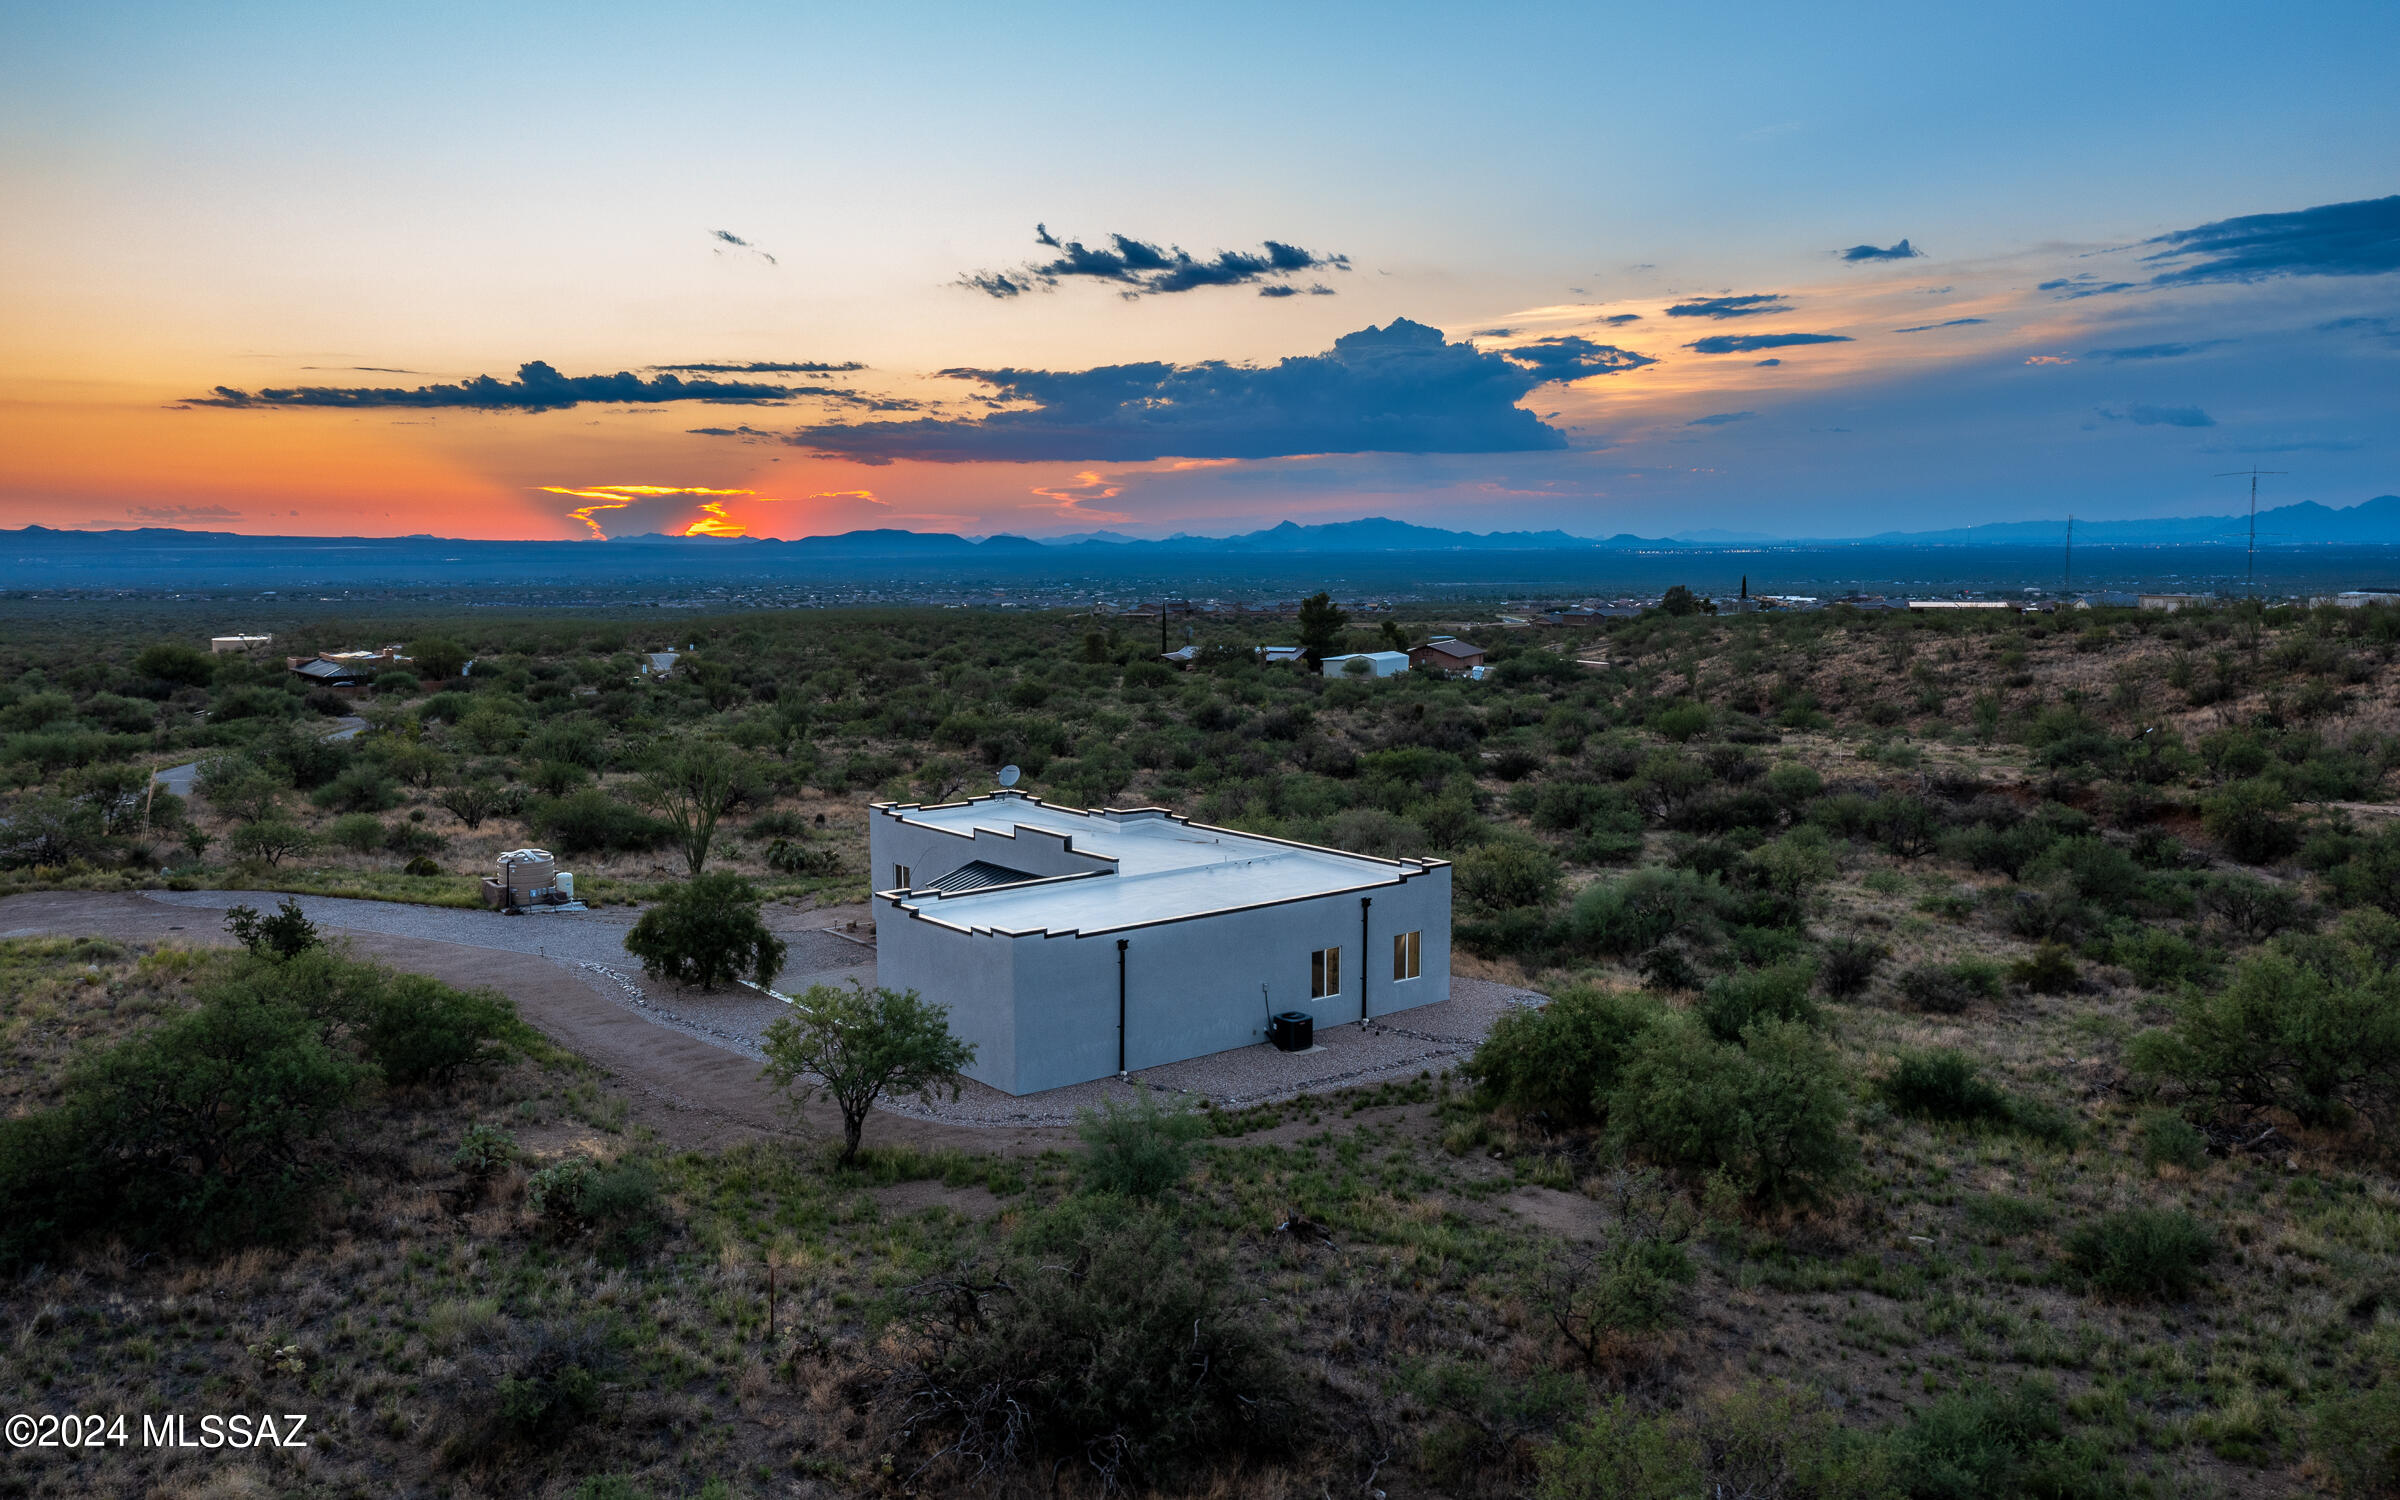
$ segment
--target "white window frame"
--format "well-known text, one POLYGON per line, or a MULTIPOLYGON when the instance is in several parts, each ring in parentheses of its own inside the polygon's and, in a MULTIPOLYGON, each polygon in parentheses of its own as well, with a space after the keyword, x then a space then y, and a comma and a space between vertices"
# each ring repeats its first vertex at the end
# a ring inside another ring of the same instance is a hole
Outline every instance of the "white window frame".
POLYGON ((1338 945, 1312 951, 1311 960, 1311 1000, 1337 998, 1341 993, 1341 949, 1338 945))
POLYGON ((892 867, 894 871, 894 888, 902 890, 911 889, 911 866, 896 864, 892 867))
POLYGON ((1393 980, 1399 982, 1421 978, 1421 929, 1394 935, 1394 949, 1393 980))

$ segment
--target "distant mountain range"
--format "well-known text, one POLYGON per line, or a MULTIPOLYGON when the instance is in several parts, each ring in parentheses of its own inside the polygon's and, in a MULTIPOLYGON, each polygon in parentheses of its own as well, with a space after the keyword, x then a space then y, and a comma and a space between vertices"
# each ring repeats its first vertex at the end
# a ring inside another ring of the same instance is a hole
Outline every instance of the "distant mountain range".
MULTIPOLYGON (((2066 540, 2064 519, 1843 538, 1772 538, 1755 533, 1695 530, 1670 538, 1576 536, 1560 530, 1474 533, 1375 517, 1327 524, 1292 523, 1227 537, 1179 535, 1150 541, 1104 532, 1041 540, 1006 533, 978 539, 948 533, 879 529, 789 540, 641 535, 606 541, 486 541, 430 537, 278 537, 151 527, 116 531, 0 530, 0 588, 266 586, 280 579, 311 587, 398 583, 587 585, 606 581, 864 577, 880 573, 1028 579, 1068 565, 1078 573, 1167 577, 1213 573, 1212 560, 1245 575, 1305 573, 1320 560, 1338 566, 1348 560, 1408 578, 1411 558, 1451 557, 1480 574, 1533 576, 1570 557, 1600 561, 1742 549, 2051 548, 2066 540)), ((2344 509, 2306 502, 2259 512, 2256 533, 2263 548, 2400 544, 2400 496, 2384 495, 2344 509)), ((2248 533, 2247 516, 2075 522, 2078 545, 2132 547, 2239 546, 2248 533)))

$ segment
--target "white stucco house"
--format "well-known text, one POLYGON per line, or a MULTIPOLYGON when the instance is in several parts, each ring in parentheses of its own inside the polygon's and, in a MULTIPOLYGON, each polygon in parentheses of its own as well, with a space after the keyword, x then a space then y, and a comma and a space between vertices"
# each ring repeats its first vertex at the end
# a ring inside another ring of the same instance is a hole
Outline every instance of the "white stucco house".
POLYGON ((1160 809, 1074 810, 1011 791, 944 805, 876 803, 870 811, 870 849, 878 939, 877 982, 948 1007, 951 1030, 978 1048, 967 1075, 1018 1096, 1265 1041, 1270 1014, 1304 1011, 1320 1030, 1448 999, 1452 870, 1445 860, 1370 857, 1199 824, 1160 809))
POLYGON ((1405 652, 1386 651, 1328 655, 1322 659, 1322 675, 1329 677, 1368 675, 1378 678, 1393 677, 1410 669, 1411 657, 1405 652), (1352 663, 1365 663, 1363 667, 1353 669, 1352 663))

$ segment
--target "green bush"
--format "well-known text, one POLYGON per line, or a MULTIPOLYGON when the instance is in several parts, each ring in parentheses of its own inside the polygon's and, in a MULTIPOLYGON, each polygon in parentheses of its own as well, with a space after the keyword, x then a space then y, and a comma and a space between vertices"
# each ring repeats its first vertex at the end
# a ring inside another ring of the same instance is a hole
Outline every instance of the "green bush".
POLYGON ((336 845, 352 853, 362 855, 373 853, 382 847, 387 832, 380 818, 369 812, 356 812, 336 819, 326 830, 326 837, 336 845))
POLYGON ((1681 937, 1702 947, 1713 943, 1719 931, 1717 914, 1725 893, 1720 883, 1686 870, 1649 868, 1609 883, 1592 885, 1579 895, 1563 925, 1567 939, 1586 951, 1617 957, 1638 953, 1670 938, 1681 937))
POLYGON ((527 1201, 538 1225, 547 1234, 562 1241, 589 1236, 614 1252, 640 1250, 661 1230, 662 1210, 656 1172, 644 1162, 629 1158, 605 1165, 576 1156, 534 1173, 527 1183, 527 1201))
POLYGON ((1917 1008, 1931 1013, 1954 1014, 1965 1010, 1975 1002, 1997 1000, 2003 995, 2004 971, 1995 961, 1970 957, 1947 964, 1916 964, 1902 971, 1895 981, 1900 990, 1917 1008))
POLYGON ((277 817, 238 826, 228 838, 228 848, 238 859, 258 861, 272 868, 287 858, 304 855, 315 847, 315 837, 309 831, 290 821, 277 817))
POLYGON ((1542 906, 1555 894, 1559 881, 1558 862, 1544 849, 1523 841, 1502 839, 1465 852, 1455 864, 1453 876, 1458 892, 1475 905, 1491 910, 1542 906))
POLYGON ((700 875, 674 888, 639 918, 625 940, 626 950, 642 960, 646 975, 709 989, 745 976, 761 986, 770 985, 783 965, 788 945, 768 932, 760 916, 761 897, 749 881, 737 875, 721 872, 700 875))
POLYGON ((388 1081, 400 1084, 447 1083, 462 1070, 485 1061, 520 1028, 512 1001, 496 990, 461 991, 422 975, 394 974, 375 994, 361 1019, 360 1032, 367 1054, 388 1081))
POLYGON ((2010 1101, 2006 1092, 1982 1077, 1975 1063, 1961 1052, 1944 1050, 1903 1058, 1885 1080, 1881 1089, 1893 1108, 1901 1112, 1947 1121, 2002 1120, 2008 1118, 2010 1101))
POLYGON ((518 1150, 515 1139, 499 1127, 483 1122, 469 1125, 451 1159, 451 1164, 474 1182, 485 1182, 497 1176, 517 1160, 518 1150))
POLYGON ((2056 1394, 2047 1384, 2026 1379, 2008 1387, 1947 1395, 1916 1411, 1891 1444, 1898 1476, 1909 1500, 1988 1500, 1995 1496, 2043 1497, 2049 1500, 2103 1500, 2124 1493, 2116 1462, 2090 1440, 2063 1438, 2056 1394))
POLYGON ((2071 950, 2063 943, 2051 941, 2041 944, 2033 956, 2013 962, 2007 972, 2008 981, 2022 986, 2035 993, 2053 995, 2072 993, 2079 985, 2079 973, 2071 950))
POLYGON ((1856 1143, 1848 1128, 1849 1103, 1838 1058, 1808 1026, 1770 1019, 1751 1026, 1740 1045, 1716 1042, 1696 1019, 1679 1013, 1661 1017, 1635 1037, 1607 1103, 1611 1134, 1622 1146, 1663 1162, 1724 1171, 1751 1196, 1771 1202, 1811 1198, 1845 1176, 1856 1158, 1856 1143))
POLYGON ((2247 1112, 2284 1108, 2312 1123, 2334 1122, 2357 1110, 2380 1115, 2400 1093, 2400 977, 2361 943, 2337 939, 2313 944, 2313 962, 2305 963, 2288 951, 2255 952, 2239 965, 2231 981, 2218 992, 2185 996, 2171 1027, 2142 1033, 2128 1047, 2128 1063, 2137 1074, 2181 1083, 2215 1105, 2247 1112))
POLYGON ((2112 941, 2109 954, 2115 963, 2127 969, 2142 988, 2155 990, 2169 988, 2201 978, 2209 968, 2206 954, 2185 936, 2163 928, 2145 925, 2112 941))
POLYGON ((2202 802, 2202 825, 2230 857, 2247 864, 2263 864, 2284 857, 2299 848, 2299 831, 2283 815, 2289 808, 2289 798, 2275 781, 2264 777, 2233 782, 2202 802))
POLYGON ((568 855, 651 851, 666 842, 672 830, 664 822, 646 814, 620 796, 593 786, 533 807, 529 820, 554 850, 568 855))
POLYGON ((910 1432, 936 1456, 935 1486, 1038 1464, 1051 1475, 1068 1465, 1087 1466, 1103 1489, 1164 1486, 1202 1467, 1269 1458, 1287 1448, 1297 1429, 1298 1386, 1220 1251, 1161 1214, 1085 1198, 1031 1217, 1012 1237, 996 1267, 968 1269, 911 1287, 891 1336, 897 1355, 896 1391, 914 1417, 910 1432))
POLYGON ((2310 1452, 2341 1480, 2343 1495, 2388 1495, 2400 1493, 2400 1369, 2386 1367, 2379 1382, 2369 1388, 2331 1392, 2316 1406, 2310 1428, 2310 1452))
POLYGON ((2093 1289, 2105 1295, 2130 1300, 2181 1300, 2189 1295, 2216 1250, 2214 1236, 2187 1212, 2165 1209, 2136 1209, 2111 1213, 2072 1232, 2066 1243, 2068 1267, 2093 1289))
POLYGON ((1755 1022, 1766 1019, 1792 1021, 1814 1026, 1819 1016, 1811 993, 1817 977, 1813 959, 1800 958, 1770 967, 1739 969, 1707 982, 1698 1011, 1711 1034, 1720 1041, 1735 1041, 1755 1022))
POLYGON ((1507 1009, 1460 1071, 1475 1084, 1481 1105, 1565 1126, 1591 1123, 1601 1117, 1631 1044, 1642 1031, 1667 1012, 1659 1001, 1640 993, 1578 987, 1561 990, 1546 1007, 1507 1009))
POLYGON ((263 916, 254 908, 241 904, 228 908, 223 923, 224 930, 242 944, 255 956, 277 955, 288 960, 319 944, 320 936, 295 899, 286 898, 273 916, 263 916))
POLYGON ((1208 1123, 1190 1108, 1188 1099, 1174 1098, 1163 1104, 1156 1094, 1139 1084, 1132 1104, 1106 1097, 1099 1109, 1078 1109, 1077 1132, 1084 1144, 1083 1178, 1087 1186, 1096 1191, 1153 1200, 1182 1183, 1189 1171, 1192 1143, 1208 1133, 1208 1123))
POLYGON ((1819 947, 1818 982, 1828 996, 1838 1000, 1852 1000, 1866 992, 1888 951, 1881 943, 1855 934, 1829 939, 1819 947))
POLYGON ((1889 1445, 1874 1436, 1844 1429, 1822 1394, 1807 1385, 1754 1381, 1722 1393, 1705 1395, 1672 1412, 1645 1414, 1620 1396, 1603 1401, 1586 1419, 1539 1453, 1535 1500, 1701 1500, 1737 1496, 1779 1497, 1783 1500, 1899 1500, 1889 1445))
POLYGON ((2154 1170, 2163 1165, 2172 1165, 2188 1170, 2198 1170, 2206 1166, 2208 1154, 2206 1136, 2179 1113, 2171 1110, 2155 1109, 2144 1112, 2137 1125, 2142 1160, 2154 1170))

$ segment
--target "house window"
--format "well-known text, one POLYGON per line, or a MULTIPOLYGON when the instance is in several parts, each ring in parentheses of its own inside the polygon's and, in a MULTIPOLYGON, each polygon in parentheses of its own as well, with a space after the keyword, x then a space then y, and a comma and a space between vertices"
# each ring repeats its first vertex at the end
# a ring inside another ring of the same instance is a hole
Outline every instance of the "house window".
POLYGON ((1411 931, 1395 935, 1393 942, 1393 979, 1397 981, 1421 977, 1421 931, 1411 931))
POLYGON ((896 864, 893 868, 894 874, 894 888, 905 890, 911 888, 911 871, 909 866, 896 864))
POLYGON ((1312 951, 1311 962, 1311 999, 1319 999, 1338 995, 1341 989, 1340 970, 1340 947, 1312 951))

